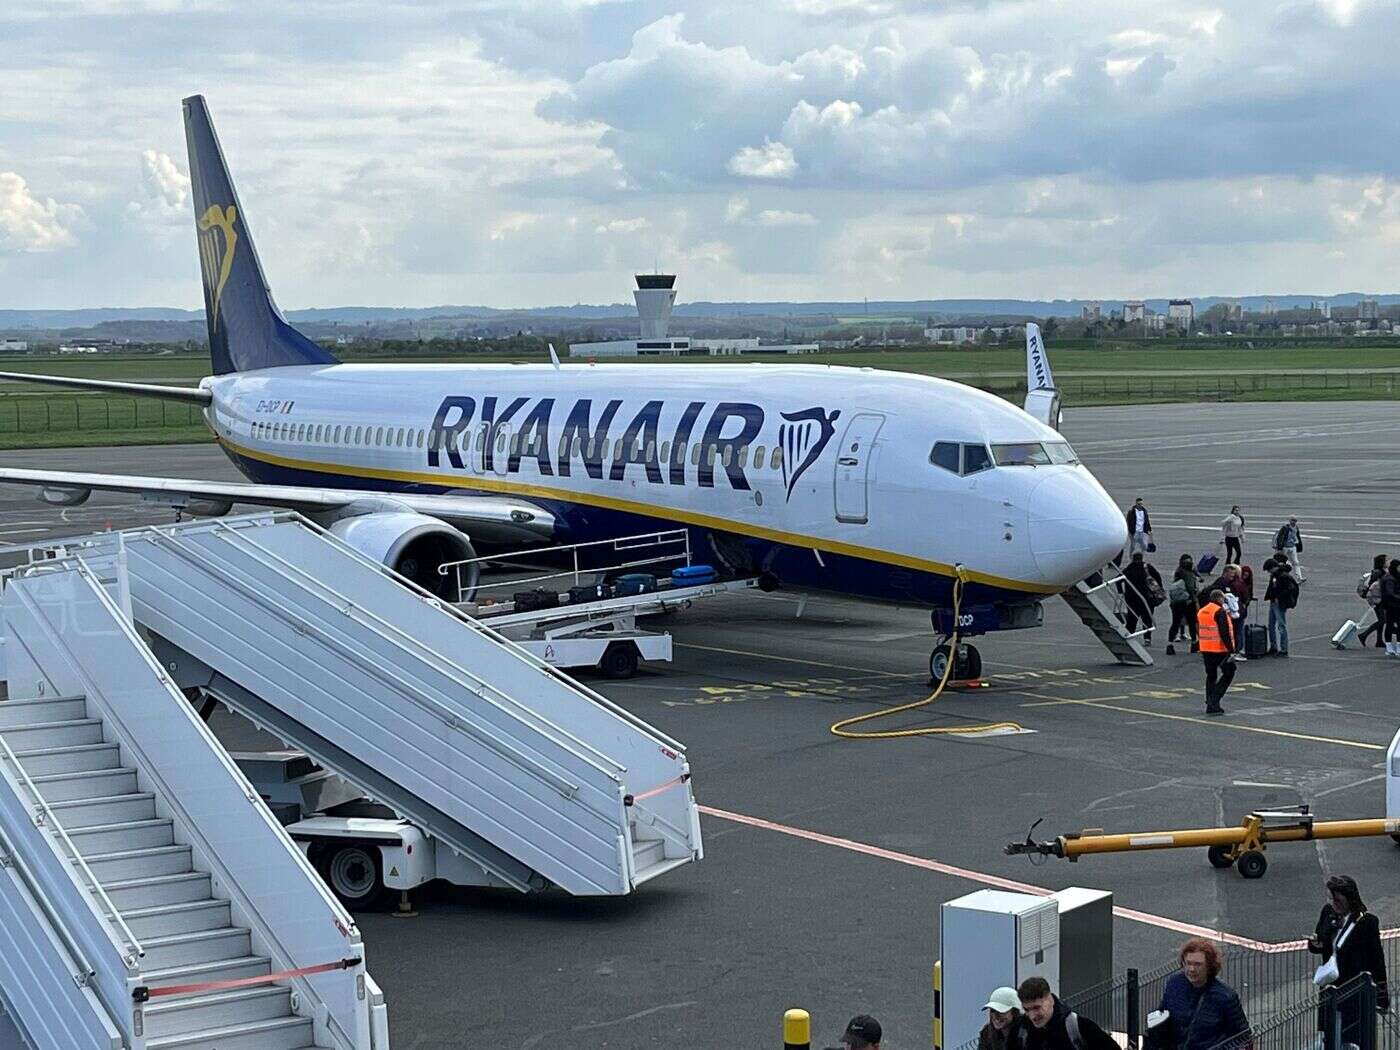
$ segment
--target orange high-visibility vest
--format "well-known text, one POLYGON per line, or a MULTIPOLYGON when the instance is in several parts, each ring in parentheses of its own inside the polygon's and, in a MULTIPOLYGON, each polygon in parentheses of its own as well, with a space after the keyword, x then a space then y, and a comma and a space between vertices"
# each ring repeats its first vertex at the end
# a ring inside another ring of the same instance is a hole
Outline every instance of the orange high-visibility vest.
POLYGON ((1199 648, 1203 652, 1225 653, 1232 652, 1234 647, 1233 627, 1227 615, 1227 639, 1221 638, 1215 615, 1221 611, 1221 605, 1210 603, 1198 610, 1198 619, 1199 648))

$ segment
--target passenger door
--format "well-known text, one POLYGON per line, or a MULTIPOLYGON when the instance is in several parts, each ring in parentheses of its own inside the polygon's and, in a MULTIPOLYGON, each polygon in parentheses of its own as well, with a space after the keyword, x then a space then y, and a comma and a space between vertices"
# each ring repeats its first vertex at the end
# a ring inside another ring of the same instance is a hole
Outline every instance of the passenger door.
POLYGON ((848 425, 838 447, 835 469, 835 517, 841 523, 864 524, 868 522, 868 476, 873 445, 884 420, 883 414, 861 413, 854 416, 848 425))

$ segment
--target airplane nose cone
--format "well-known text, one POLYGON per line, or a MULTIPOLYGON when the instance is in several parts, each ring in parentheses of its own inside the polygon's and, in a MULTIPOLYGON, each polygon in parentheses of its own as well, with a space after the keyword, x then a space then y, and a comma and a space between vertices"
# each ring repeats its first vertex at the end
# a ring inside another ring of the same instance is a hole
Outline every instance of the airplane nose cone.
POLYGON ((1053 469, 1031 492, 1028 510, 1028 533, 1031 552, 1044 580, 1067 588, 1100 569, 1122 550, 1127 540, 1126 520, 1108 495, 1086 469, 1053 469))

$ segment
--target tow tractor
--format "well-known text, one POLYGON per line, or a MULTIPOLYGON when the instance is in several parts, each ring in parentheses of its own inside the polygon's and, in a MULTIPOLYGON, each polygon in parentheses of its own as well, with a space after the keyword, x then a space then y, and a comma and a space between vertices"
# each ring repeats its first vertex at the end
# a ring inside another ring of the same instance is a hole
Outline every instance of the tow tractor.
POLYGON ((688 530, 677 529, 577 544, 539 548, 445 563, 438 571, 453 578, 458 608, 548 663, 561 668, 596 667, 611 678, 631 678, 642 661, 671 661, 671 634, 639 627, 638 620, 684 609, 701 599, 760 586, 758 578, 721 580, 693 561, 688 530), (504 578, 481 582, 487 567, 505 568, 504 578), (642 588, 625 593, 624 580, 642 588))
POLYGON ((1272 843, 1388 835, 1400 845, 1400 731, 1395 734, 1386 755, 1386 818, 1326 821, 1316 820, 1308 805, 1249 813, 1239 826, 1105 835, 1102 829, 1090 829, 1039 842, 1033 840, 1034 824, 1023 842, 1014 842, 1004 847, 1008 855, 1026 855, 1032 858, 1053 856, 1073 861, 1090 854, 1200 847, 1206 847, 1208 861, 1214 868, 1234 867, 1244 879, 1261 879, 1268 867, 1264 849, 1272 843))

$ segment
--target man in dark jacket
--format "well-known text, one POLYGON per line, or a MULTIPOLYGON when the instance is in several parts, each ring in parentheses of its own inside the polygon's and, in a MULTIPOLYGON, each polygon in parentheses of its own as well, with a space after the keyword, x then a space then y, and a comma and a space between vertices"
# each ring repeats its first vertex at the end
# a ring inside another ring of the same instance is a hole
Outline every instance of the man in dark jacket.
POLYGON ((1011 1050, 1120 1050, 1116 1041, 1093 1021, 1073 1013, 1053 994, 1047 981, 1040 977, 1031 977, 1020 983, 1018 994, 1023 1012, 1008 1042, 1011 1050))
POLYGON ((1287 613, 1296 607, 1299 595, 1299 588, 1292 576, 1291 565, 1285 560, 1281 559, 1273 562, 1264 599, 1269 602, 1269 613, 1268 626, 1270 655, 1289 656, 1289 640, 1287 622, 1287 613))
POLYGON ((1288 520, 1276 533, 1273 546, 1275 551, 1284 555, 1290 564, 1296 580, 1300 584, 1306 582, 1306 576, 1300 561, 1300 556, 1303 549, 1303 540, 1297 517, 1291 516, 1288 520))
POLYGON ((1129 538, 1129 550, 1133 553, 1148 553, 1152 544, 1150 519, 1142 497, 1137 497, 1133 505, 1126 511, 1125 516, 1129 538))
POLYGON ((1139 623, 1148 630, 1142 637, 1143 644, 1150 647, 1152 638, 1154 594, 1160 597, 1164 593, 1162 579, 1155 567, 1146 562, 1142 551, 1133 552, 1129 566, 1123 570, 1123 576, 1130 585, 1125 591, 1124 596, 1126 628, 1130 634, 1138 631, 1139 623))
POLYGON ((1180 950, 1181 971, 1171 976, 1164 987, 1160 1008, 1170 1014, 1172 1043, 1177 1050, 1207 1050, 1228 1043, 1241 1046, 1249 1040, 1250 1026, 1236 992, 1218 978, 1222 960, 1218 948, 1211 942, 1202 938, 1192 938, 1180 950))

